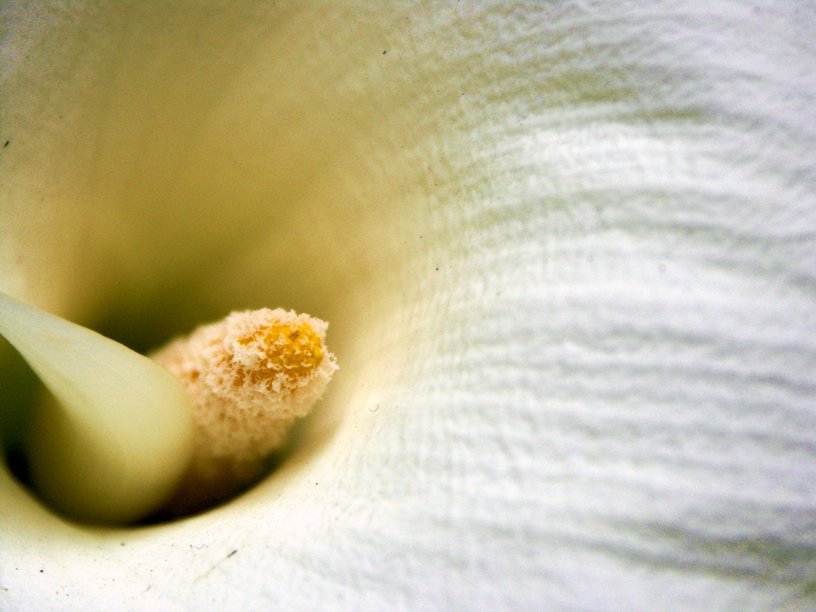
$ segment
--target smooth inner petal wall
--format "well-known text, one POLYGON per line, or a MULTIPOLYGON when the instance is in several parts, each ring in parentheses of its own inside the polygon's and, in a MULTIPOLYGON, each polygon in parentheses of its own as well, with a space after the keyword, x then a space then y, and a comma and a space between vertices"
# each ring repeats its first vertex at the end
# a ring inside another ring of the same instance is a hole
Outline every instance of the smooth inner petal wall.
POLYGON ((151 343, 239 306, 290 305, 327 319, 342 369, 320 412, 304 426, 295 455, 262 485, 226 508, 180 523, 132 531, 87 531, 63 523, 32 502, 8 476, 2 476, 1 597, 25 607, 48 593, 58 605, 102 607, 113 602, 142 607, 321 607, 435 607, 718 608, 761 607, 812 599, 816 553, 814 463, 814 238, 814 13, 803 5, 722 2, 701 9, 661 2, 645 7, 574 5, 236 5, 227 10, 177 4, 52 5, 29 15, 10 8, 0 139, 11 141, 0 157, 1 289, 135 342, 151 343))

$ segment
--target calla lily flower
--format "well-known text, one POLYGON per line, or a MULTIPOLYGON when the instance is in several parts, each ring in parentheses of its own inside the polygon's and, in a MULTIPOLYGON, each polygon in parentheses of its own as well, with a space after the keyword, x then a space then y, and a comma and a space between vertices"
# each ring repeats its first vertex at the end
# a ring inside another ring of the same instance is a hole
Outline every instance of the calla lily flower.
MULTIPOLYGON (((144 351, 236 308, 293 307, 327 320, 341 369, 321 405, 304 423, 281 465, 256 487, 224 506, 184 520, 135 528, 93 527, 62 519, 4 468, 0 473, 0 609, 743 609, 816 607, 816 276, 816 45, 816 11, 809 3, 332 3, 50 2, 1 8, 0 197, 0 291, 144 351)), ((30 404, 35 382, 5 344, 0 359, 4 437, 10 446, 30 404)))

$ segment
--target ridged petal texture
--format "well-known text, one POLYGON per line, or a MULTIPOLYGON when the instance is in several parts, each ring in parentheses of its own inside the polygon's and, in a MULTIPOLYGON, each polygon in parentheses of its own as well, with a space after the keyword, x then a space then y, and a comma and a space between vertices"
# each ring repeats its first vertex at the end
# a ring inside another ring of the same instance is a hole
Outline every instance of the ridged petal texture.
POLYGON ((87 530, 61 522, 31 499, 9 475, 0 476, 0 607, 31 609, 717 609, 816 608, 816 76, 816 9, 812 2, 657 3, 230 3, 229 8, 145 3, 50 3, 43 9, 5 7, 0 128, 0 290, 64 316, 110 323, 161 339, 245 305, 300 308, 330 322, 340 372, 287 462, 256 489, 223 508, 180 522, 134 530, 87 530))

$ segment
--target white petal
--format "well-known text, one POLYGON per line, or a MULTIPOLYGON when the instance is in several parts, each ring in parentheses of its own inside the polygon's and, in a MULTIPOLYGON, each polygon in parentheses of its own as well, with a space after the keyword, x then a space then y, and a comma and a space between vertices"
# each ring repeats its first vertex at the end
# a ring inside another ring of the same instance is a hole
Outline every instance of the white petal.
POLYGON ((50 588, 78 607, 125 601, 134 607, 430 608, 721 609, 763 608, 795 601, 813 608, 816 409, 813 404, 816 232, 813 10, 800 3, 622 4, 322 6, 157 13, 153 7, 56 17, 56 25, 18 28, 46 32, 13 70, 7 128, 16 134, 3 159, 3 214, 14 222, 3 270, 24 271, 25 290, 39 302, 82 311, 105 306, 69 289, 72 275, 97 283, 100 293, 203 304, 217 314, 236 306, 286 303, 330 320, 342 369, 322 416, 313 420, 299 451, 269 481, 235 504, 196 519, 145 531, 89 534, 53 522, 30 507, 11 481, 4 483, 0 551, 15 558, 2 582, 20 607, 37 600, 41 567, 50 588), (65 232, 46 233, 34 248, 25 238, 50 219, 65 232), (25 213, 44 200, 40 221, 25 213))
POLYGON ((59 510, 75 518, 109 522, 126 522, 141 518, 158 507, 172 492, 187 468, 192 455, 192 422, 188 397, 178 380, 154 362, 97 333, 16 301, 0 293, 0 332, 23 356, 59 403, 45 401, 34 418, 29 455, 33 482, 39 493, 59 510))

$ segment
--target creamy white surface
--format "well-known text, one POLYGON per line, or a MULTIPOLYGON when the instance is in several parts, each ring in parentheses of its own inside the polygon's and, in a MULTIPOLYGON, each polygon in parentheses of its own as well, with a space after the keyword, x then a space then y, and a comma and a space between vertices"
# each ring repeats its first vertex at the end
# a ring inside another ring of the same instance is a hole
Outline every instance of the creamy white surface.
POLYGON ((249 495, 206 516, 146 530, 102 532, 68 526, 34 504, 7 475, 0 476, 0 607, 178 609, 246 608, 551 609, 751 609, 782 605, 816 606, 816 399, 816 162, 816 11, 812 3, 601 3, 464 6, 460 4, 297 6, 159 11, 136 4, 104 8, 78 3, 37 11, 4 7, 2 141, 12 141, 0 154, 0 289, 89 322, 117 308, 190 299, 179 318, 253 304, 303 308, 329 321, 342 372, 291 461, 249 495))

